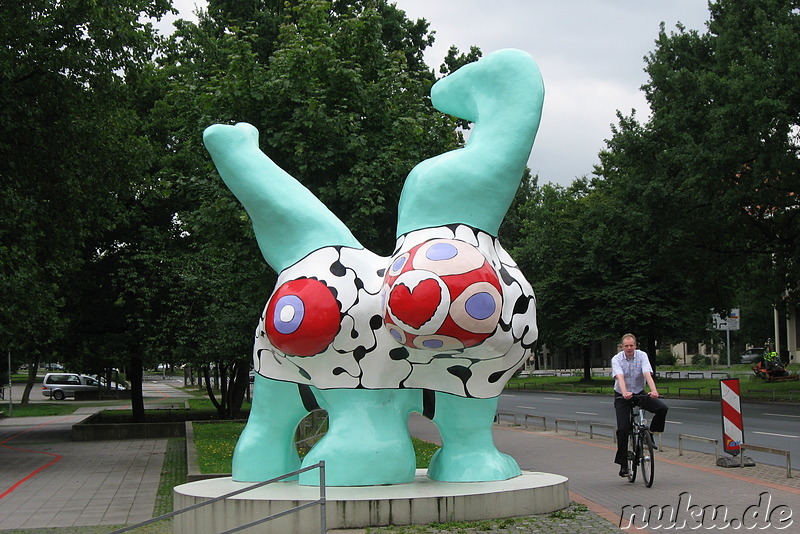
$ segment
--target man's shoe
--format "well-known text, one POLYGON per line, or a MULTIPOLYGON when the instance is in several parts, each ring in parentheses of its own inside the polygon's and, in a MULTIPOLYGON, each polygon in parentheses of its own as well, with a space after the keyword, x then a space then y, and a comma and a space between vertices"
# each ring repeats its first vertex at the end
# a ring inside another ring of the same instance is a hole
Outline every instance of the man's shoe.
POLYGON ((650 441, 654 450, 658 450, 658 446, 656 445, 653 432, 648 432, 650 441))
POLYGON ((626 467, 624 466, 622 466, 619 471, 619 476, 622 477, 628 477, 628 471, 626 467))

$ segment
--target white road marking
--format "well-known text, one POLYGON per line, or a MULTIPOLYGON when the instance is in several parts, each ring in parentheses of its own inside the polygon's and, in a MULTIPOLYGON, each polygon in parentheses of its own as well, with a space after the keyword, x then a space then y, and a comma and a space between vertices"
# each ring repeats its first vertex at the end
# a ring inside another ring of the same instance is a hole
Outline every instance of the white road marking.
POLYGON ((800 436, 796 435, 792 435, 773 433, 754 431, 751 433, 770 436, 780 437, 791 438, 800 438, 800 436))
POLYGON ((536 410, 536 408, 535 407, 525 406, 517 406, 517 408, 523 409, 536 410))
POLYGON ((596 416, 600 414, 596 413, 588 412, 583 412, 577 411, 574 413, 578 414, 587 415, 591 415, 596 416))
POLYGON ((800 418, 800 415, 783 414, 771 413, 762 413, 762 415, 769 416, 781 417, 800 418))
POLYGON ((667 420, 666 423, 673 424, 679 424, 677 425, 683 424, 682 422, 667 420))
POLYGON ((693 407, 687 407, 669 406, 670 410, 696 410, 699 408, 693 407))
POLYGON ((544 399, 549 400, 554 400, 559 401, 563 400, 563 398, 553 397, 544 397, 544 399))

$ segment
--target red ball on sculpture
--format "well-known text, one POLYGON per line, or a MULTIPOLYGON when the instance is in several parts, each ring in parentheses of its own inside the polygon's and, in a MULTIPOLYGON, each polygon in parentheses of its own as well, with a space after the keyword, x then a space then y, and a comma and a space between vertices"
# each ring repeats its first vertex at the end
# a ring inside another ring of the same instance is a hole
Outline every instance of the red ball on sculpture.
POLYGON ((297 356, 312 356, 324 351, 334 339, 340 328, 340 308, 330 289, 323 283, 314 279, 307 278, 293 280, 282 284, 271 297, 264 320, 268 338, 275 347, 288 355, 297 356))
POLYGON ((496 271, 479 250, 466 242, 446 239, 434 239, 421 244, 394 258, 384 278, 383 299, 384 322, 392 337, 402 345, 427 350, 455 350, 478 345, 491 335, 498 323, 502 306, 501 288, 496 271))

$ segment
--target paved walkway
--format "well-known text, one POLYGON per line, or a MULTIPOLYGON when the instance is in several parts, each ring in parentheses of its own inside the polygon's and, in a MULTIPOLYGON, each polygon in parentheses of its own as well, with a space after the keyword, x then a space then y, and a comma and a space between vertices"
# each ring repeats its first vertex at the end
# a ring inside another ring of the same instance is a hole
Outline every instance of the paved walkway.
MULTIPOLYGON (((800 525, 800 473, 795 472, 795 478, 786 478, 785 468, 764 465, 728 469, 716 467, 713 455, 689 452, 679 457, 676 449, 657 451, 655 485, 648 490, 639 479, 633 485, 616 475, 617 467, 612 462, 614 446, 609 437, 590 440, 586 434, 530 430, 521 427, 495 426, 495 439, 499 449, 514 456, 524 470, 550 472, 567 476, 572 499, 587 506, 589 511, 577 514, 573 519, 543 526, 532 518, 493 532, 557 532, 563 525, 564 531, 613 532, 621 522, 626 525, 634 512, 646 516, 647 529, 636 532, 708 530, 775 532, 797 532, 800 525)), ((151 517, 167 440, 140 440, 70 443, 69 428, 86 414, 64 417, 0 419, 0 525, 1 529, 64 527, 131 524, 151 517)), ((439 434, 431 422, 415 415, 410 421, 413 435, 436 442, 439 434)))
POLYGON ((21 418, 5 419, 0 423, 0 523, 3 529, 128 524, 144 521, 152 516, 167 440, 140 440, 81 442, 69 442, 71 426, 88 416, 77 416, 21 418))
MULTIPOLYGON (((656 470, 653 488, 646 488, 640 478, 632 484, 617 475, 618 467, 613 461, 615 445, 610 438, 589 439, 587 434, 529 430, 522 427, 495 426, 495 441, 499 449, 515 457, 523 470, 552 472, 568 477, 572 500, 586 504, 593 512, 615 525, 627 525, 634 511, 646 515, 649 531, 669 530, 745 530, 763 532, 800 532, 800 473, 794 470, 794 478, 786 478, 786 468, 767 465, 741 468, 717 468, 714 455, 692 452, 679 456, 676 448, 656 452, 656 470), (659 521, 657 516, 659 511, 665 514, 659 521), (716 509, 717 517, 711 517, 716 509)), ((438 434, 431 422, 414 416, 411 422, 414 435, 438 443, 438 434)))
MULTIPOLYGON (((130 409, 129 405, 109 406, 103 401, 81 401, 76 413, 66 416, 0 418, 0 529, 40 529, 52 527, 69 527, 132 524, 152 518, 167 443, 166 439, 77 442, 70 441, 71 427, 99 410, 108 409, 130 409)), ((151 381, 144 384, 145 408, 156 407, 165 400, 184 400, 188 395, 166 383, 151 381)), ((34 391, 30 396, 41 402, 54 402, 43 398, 34 391)), ((22 386, 15 385, 15 400, 20 399, 22 386)), ((72 403, 77 401, 67 400, 63 403, 72 403)))

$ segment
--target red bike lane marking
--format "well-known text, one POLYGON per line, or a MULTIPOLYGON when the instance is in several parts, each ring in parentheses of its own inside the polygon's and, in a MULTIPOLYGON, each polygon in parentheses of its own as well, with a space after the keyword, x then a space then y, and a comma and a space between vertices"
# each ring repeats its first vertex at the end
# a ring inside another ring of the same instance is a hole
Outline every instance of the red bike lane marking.
POLYGON ((165 392, 149 384, 143 384, 143 388, 145 387, 159 394, 164 398, 170 398, 170 395, 169 395, 165 392))
POLYGON ((0 447, 7 449, 36 454, 48 455, 54 457, 54 459, 33 471, 13 484, 6 490, 0 494, 0 499, 2 499, 16 490, 24 483, 32 478, 45 469, 53 465, 62 459, 62 456, 58 454, 15 447, 7 445, 7 443, 17 438, 35 430, 53 423, 74 419, 76 417, 69 417, 63 419, 53 420, 25 430, 6 439, 0 442, 0 447))

